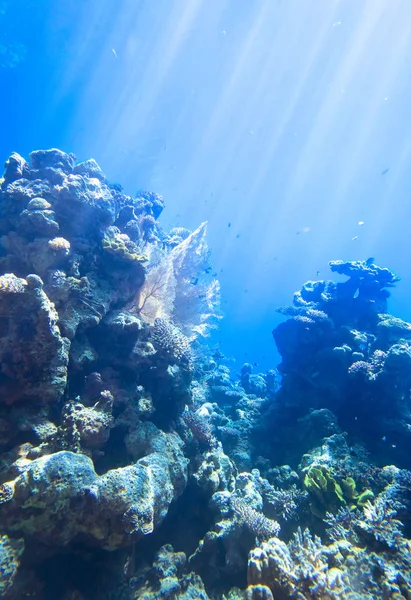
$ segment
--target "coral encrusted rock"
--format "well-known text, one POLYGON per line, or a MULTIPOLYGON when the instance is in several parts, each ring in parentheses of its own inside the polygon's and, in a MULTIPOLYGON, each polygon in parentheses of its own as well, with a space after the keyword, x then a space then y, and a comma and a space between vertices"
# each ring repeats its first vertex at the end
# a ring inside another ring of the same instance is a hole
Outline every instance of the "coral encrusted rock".
POLYGON ((11 404, 19 400, 34 400, 41 403, 56 402, 62 395, 66 386, 69 343, 67 339, 61 336, 57 323, 58 316, 54 306, 43 291, 41 279, 35 275, 28 275, 26 279, 20 278, 12 274, 6 274, 0 277, 0 360, 1 365, 0 384, 0 403, 11 404))
POLYGON ((132 465, 110 470, 100 476, 96 474, 93 463, 87 456, 66 451, 58 452, 29 461, 23 471, 15 480, 4 483, 0 488, 4 492, 0 518, 0 522, 6 532, 19 532, 28 538, 32 537, 48 545, 65 545, 79 535, 108 549, 119 548, 151 532, 165 518, 170 502, 181 494, 186 483, 187 461, 182 454, 180 439, 174 434, 165 434, 149 423, 140 427, 140 449, 145 449, 145 455, 132 465))

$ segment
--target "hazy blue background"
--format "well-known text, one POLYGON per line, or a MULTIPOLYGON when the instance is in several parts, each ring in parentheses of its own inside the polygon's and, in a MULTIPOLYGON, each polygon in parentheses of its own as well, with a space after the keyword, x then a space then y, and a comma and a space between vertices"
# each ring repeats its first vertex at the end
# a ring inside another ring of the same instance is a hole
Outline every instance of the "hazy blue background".
POLYGON ((226 316, 219 337, 223 352, 258 362, 266 368, 278 361, 270 331, 279 319, 273 308, 291 302, 293 292, 308 279, 329 276, 327 262, 333 259, 363 259, 374 256, 379 264, 390 267, 404 279, 393 293, 390 308, 398 315, 411 320, 410 234, 411 230, 411 7, 410 0, 81 0, 0 0, 1 160, 14 150, 26 156, 31 150, 56 146, 81 158, 95 157, 111 180, 120 182, 130 194, 143 187, 163 194, 167 207, 162 220, 165 227, 180 225, 194 228, 205 219, 209 221, 209 240, 222 286, 226 316))

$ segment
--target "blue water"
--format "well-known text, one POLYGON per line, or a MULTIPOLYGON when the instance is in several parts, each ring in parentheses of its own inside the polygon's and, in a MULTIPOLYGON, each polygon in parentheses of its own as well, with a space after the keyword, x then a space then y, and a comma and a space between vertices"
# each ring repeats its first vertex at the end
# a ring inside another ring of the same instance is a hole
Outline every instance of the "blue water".
POLYGON ((164 227, 180 225, 193 229, 204 220, 209 222, 208 237, 222 290, 225 317, 215 341, 226 355, 258 362, 263 369, 275 366, 278 359, 270 331, 280 320, 274 308, 290 302, 293 293, 305 280, 329 277, 328 260, 366 259, 371 256, 403 277, 389 301, 392 313, 409 320, 411 285, 409 229, 411 220, 411 122, 408 115, 411 102, 411 13, 408 0, 335 1, 331 0, 189 0, 1 0, 0 5, 0 58, 2 131, 0 153, 4 159, 14 150, 27 157, 32 149, 55 147, 76 154, 79 160, 94 157, 111 180, 120 182, 128 194, 145 187, 163 195, 167 206, 161 220, 164 227))

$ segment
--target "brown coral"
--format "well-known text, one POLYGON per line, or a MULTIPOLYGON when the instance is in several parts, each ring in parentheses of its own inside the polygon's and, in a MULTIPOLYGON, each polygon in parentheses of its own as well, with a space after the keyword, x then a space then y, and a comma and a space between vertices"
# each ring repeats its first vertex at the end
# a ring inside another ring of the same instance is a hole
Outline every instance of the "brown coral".
POLYGON ((75 429, 78 431, 81 444, 86 448, 95 449, 103 447, 109 438, 110 430, 114 424, 114 420, 111 413, 112 412, 113 398, 109 391, 103 391, 98 402, 92 407, 85 406, 79 402, 74 402, 67 404, 63 412, 63 417, 62 424, 63 428, 75 429))

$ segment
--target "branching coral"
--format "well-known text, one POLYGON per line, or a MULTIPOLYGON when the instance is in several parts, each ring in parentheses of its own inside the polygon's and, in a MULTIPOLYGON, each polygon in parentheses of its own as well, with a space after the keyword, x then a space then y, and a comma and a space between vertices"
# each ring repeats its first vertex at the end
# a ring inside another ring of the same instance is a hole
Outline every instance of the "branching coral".
POLYGON ((231 504, 238 522, 246 527, 257 539, 261 541, 277 536, 280 530, 280 525, 275 521, 266 517, 263 513, 259 512, 250 506, 243 500, 233 495, 231 499, 231 504))
POLYGON ((249 586, 264 585, 268 587, 276 600, 348 600, 371 600, 376 597, 371 586, 368 594, 366 574, 362 571, 370 567, 370 563, 361 564, 361 570, 359 574, 352 568, 355 564, 355 550, 350 556, 350 546, 342 543, 331 546, 324 546, 319 537, 313 537, 308 530, 303 531, 299 528, 292 541, 288 545, 277 538, 270 539, 251 552, 249 557, 248 574, 248 580, 249 586), (347 567, 343 561, 347 559, 347 567))
POLYGON ((381 494, 374 502, 367 501, 362 510, 343 507, 334 515, 328 514, 325 520, 329 526, 327 532, 328 538, 334 541, 345 540, 357 545, 367 543, 380 549, 398 549, 404 546, 405 542, 402 533, 403 526, 396 516, 402 506, 397 502, 389 503, 385 494, 381 494))
POLYGON ((209 448, 217 444, 217 442, 213 434, 213 429, 209 421, 203 416, 201 416, 193 410, 187 409, 183 413, 181 419, 191 432, 194 438, 202 447, 209 448))
POLYGON ((276 515, 286 521, 297 517, 301 502, 305 500, 307 493, 299 489, 295 485, 288 489, 277 489, 273 488, 267 491, 264 495, 264 500, 273 510, 276 515))
POLYGON ((405 541, 402 535, 403 524, 396 518, 400 505, 394 506, 389 505, 383 495, 380 495, 374 503, 368 502, 364 507, 364 517, 357 522, 357 526, 362 533, 369 539, 374 539, 377 544, 390 548, 395 548, 403 545, 405 541))

